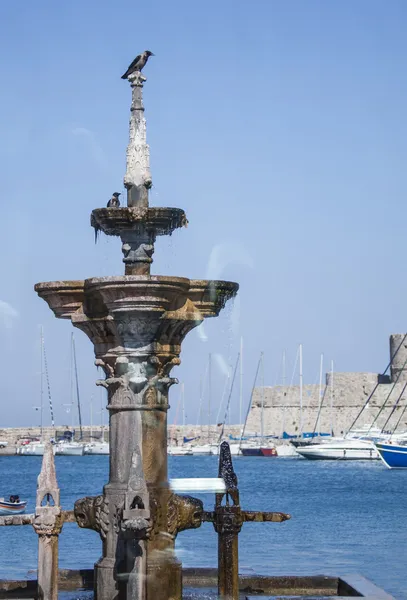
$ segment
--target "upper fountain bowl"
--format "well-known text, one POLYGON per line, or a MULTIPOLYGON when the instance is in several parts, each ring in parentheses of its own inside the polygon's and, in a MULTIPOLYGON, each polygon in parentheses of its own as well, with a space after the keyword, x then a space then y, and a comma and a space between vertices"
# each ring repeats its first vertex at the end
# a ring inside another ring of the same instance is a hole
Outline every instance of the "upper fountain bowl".
POLYGON ((157 235, 171 235, 174 230, 181 227, 186 227, 188 223, 185 213, 182 209, 166 207, 121 207, 119 208, 102 208, 94 209, 91 214, 91 225, 97 231, 103 231, 106 235, 119 236, 126 231, 131 231, 135 229, 139 226, 143 226, 145 230, 154 232, 157 235))

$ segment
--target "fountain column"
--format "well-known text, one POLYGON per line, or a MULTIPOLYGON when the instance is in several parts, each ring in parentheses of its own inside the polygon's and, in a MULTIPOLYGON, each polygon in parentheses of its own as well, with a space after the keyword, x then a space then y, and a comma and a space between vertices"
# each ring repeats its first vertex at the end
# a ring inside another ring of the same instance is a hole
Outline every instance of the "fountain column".
POLYGON ((167 505, 170 495, 167 472, 167 427, 168 387, 177 380, 168 377, 169 370, 180 360, 172 355, 148 353, 145 348, 139 353, 122 347, 119 355, 114 357, 112 352, 97 361, 108 373, 107 378, 100 383, 108 388, 108 408, 110 416, 110 467, 109 482, 104 488, 104 498, 109 511, 109 521, 114 525, 107 530, 103 559, 96 565, 97 594, 98 600, 111 600, 119 588, 120 574, 128 574, 125 545, 122 552, 118 551, 120 547, 120 533, 119 524, 123 514, 130 475, 133 455, 141 452, 144 481, 140 480, 140 490, 133 489, 134 494, 142 494, 146 485, 149 497, 149 509, 152 526, 149 537, 145 545, 147 572, 146 598, 159 600, 177 596, 168 596, 168 590, 174 580, 174 571, 179 567, 172 554, 173 542, 167 531, 168 527, 167 505))

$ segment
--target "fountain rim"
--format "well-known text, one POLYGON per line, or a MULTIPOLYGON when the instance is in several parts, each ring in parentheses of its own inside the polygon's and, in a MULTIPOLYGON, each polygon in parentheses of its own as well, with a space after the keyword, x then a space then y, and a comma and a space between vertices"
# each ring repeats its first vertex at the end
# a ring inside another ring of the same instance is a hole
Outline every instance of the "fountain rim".
POLYGON ((87 286, 99 285, 103 283, 109 284, 114 283, 128 284, 135 283, 151 284, 168 283, 176 283, 188 285, 191 288, 211 288, 209 287, 219 288, 223 287, 232 290, 238 291, 239 287, 238 283, 227 280, 211 279, 190 279, 185 277, 158 275, 114 275, 110 276, 93 277, 82 280, 60 280, 41 282, 34 284, 35 291, 58 290, 65 290, 83 289, 87 286))

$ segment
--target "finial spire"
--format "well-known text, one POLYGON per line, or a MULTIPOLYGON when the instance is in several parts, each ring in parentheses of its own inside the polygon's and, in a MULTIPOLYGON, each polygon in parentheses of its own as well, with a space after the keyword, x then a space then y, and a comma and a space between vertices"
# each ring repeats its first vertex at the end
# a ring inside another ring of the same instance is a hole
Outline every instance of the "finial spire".
POLYGON ((36 503, 38 507, 40 507, 44 498, 47 497, 52 496, 55 506, 59 505, 60 499, 60 489, 59 491, 56 475, 53 448, 51 443, 47 442, 45 446, 41 470, 38 477, 37 490, 37 499, 36 503))
POLYGON ((144 110, 142 94, 143 87, 146 77, 139 71, 135 71, 127 76, 130 82, 132 90, 132 99, 129 129, 129 143, 127 149, 127 164, 126 173, 124 179, 124 184, 127 190, 127 203, 129 207, 148 207, 148 191, 152 185, 152 180, 150 170, 149 151, 149 147, 146 140, 146 123, 144 115, 144 110))

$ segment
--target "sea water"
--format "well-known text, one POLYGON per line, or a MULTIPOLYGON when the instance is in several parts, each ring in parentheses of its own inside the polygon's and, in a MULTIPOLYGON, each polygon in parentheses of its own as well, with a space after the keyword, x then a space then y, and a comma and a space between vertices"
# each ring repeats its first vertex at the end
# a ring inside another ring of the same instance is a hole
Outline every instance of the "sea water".
MULTIPOLYGON (((359 573, 401 600, 407 600, 407 586, 405 572, 405 558, 407 554, 407 521, 406 517, 407 471, 387 470, 380 461, 309 461, 299 458, 239 457, 233 460, 239 483, 242 509, 288 512, 293 517, 285 523, 249 523, 244 526, 239 538, 240 572, 271 574, 311 574, 342 575, 359 573)), ((72 509, 75 500, 84 496, 99 494, 108 477, 108 456, 88 456, 80 457, 56 456, 57 480, 61 489, 61 502, 64 509, 72 509)), ((0 528, 0 578, 35 577, 37 557, 37 538, 30 526, 0 528)), ((0 457, 0 495, 20 494, 20 498, 28 500, 27 512, 34 512, 37 477, 41 466, 41 457, 0 457)), ((60 539, 60 568, 91 568, 101 554, 101 543, 97 532, 79 529, 75 524, 65 524, 60 539)), ((177 552, 184 566, 217 566, 217 537, 210 522, 199 529, 183 532, 177 537, 177 552)), ((217 477, 218 457, 182 457, 169 457, 169 477, 217 477)), ((212 494, 198 495, 204 502, 205 510, 211 510, 215 501, 212 494)))

